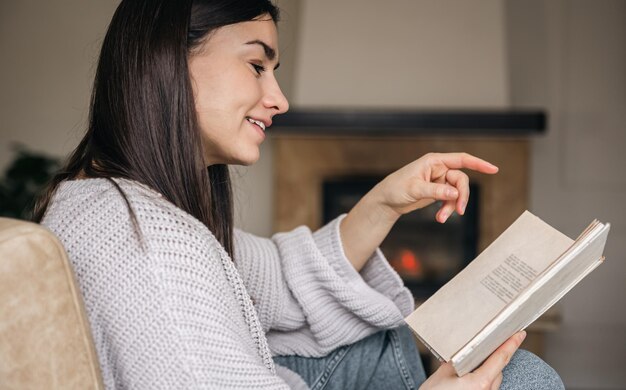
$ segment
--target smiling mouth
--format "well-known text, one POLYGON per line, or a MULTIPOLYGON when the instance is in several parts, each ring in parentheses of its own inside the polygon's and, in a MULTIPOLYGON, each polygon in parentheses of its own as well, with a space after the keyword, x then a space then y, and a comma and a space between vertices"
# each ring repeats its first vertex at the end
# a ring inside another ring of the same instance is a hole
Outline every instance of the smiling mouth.
POLYGON ((260 121, 255 120, 249 117, 246 117, 246 118, 250 123, 258 125, 264 132, 266 128, 264 123, 260 121))

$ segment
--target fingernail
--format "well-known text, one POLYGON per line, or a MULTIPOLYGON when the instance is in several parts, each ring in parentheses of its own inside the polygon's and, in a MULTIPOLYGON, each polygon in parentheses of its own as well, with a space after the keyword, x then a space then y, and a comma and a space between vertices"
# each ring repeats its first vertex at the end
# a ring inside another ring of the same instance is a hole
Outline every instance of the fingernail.
POLYGON ((462 202, 461 209, 461 214, 464 214, 466 209, 467 204, 464 202, 463 204, 462 202))
POLYGON ((441 223, 445 222, 448 218, 449 217, 449 213, 444 211, 445 212, 442 212, 440 216, 441 218, 441 223))
POLYGON ((527 333, 526 331, 523 331, 522 330, 521 335, 520 343, 523 342, 526 337, 527 333))

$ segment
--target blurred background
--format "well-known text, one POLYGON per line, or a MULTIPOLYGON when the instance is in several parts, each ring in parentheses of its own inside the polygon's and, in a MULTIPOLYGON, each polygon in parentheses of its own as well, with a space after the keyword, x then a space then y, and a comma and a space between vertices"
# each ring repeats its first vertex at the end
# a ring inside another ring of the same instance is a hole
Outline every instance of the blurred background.
MULTIPOLYGON (((503 177, 522 176, 521 191, 512 194, 507 185, 496 186, 483 203, 496 202, 525 207, 573 239, 595 218, 612 225, 605 253, 607 261, 562 299, 558 309, 558 319, 542 333, 542 357, 560 373, 568 389, 626 389, 626 192, 626 0, 436 0, 281 0, 282 21, 279 27, 281 62, 278 78, 294 111, 309 108, 379 110, 532 110, 545 112, 548 121, 544 131, 508 137, 505 130, 499 136, 480 134, 450 138, 444 133, 431 132, 428 137, 435 152, 458 145, 485 146, 498 149, 499 142, 521 144, 524 167, 503 177)), ((91 85, 100 45, 118 0, 79 1, 0 0, 0 181, 4 195, 0 207, 8 205, 15 193, 33 191, 39 181, 17 188, 10 174, 24 169, 39 175, 49 171, 76 146, 85 129, 91 85)), ((270 128, 259 163, 251 167, 234 169, 238 227, 266 237, 281 227, 277 203, 277 176, 286 173, 277 164, 290 136, 273 135, 270 128)), ((398 139, 341 136, 335 141, 327 136, 319 142, 347 143, 370 142, 378 144, 398 139)), ((374 161, 389 170, 387 159, 370 155, 356 157, 374 161)), ((420 143, 413 158, 419 158, 424 144, 420 143)), ((313 133, 299 138, 319 141, 313 133)), ((400 142, 421 138, 402 135, 400 142)))

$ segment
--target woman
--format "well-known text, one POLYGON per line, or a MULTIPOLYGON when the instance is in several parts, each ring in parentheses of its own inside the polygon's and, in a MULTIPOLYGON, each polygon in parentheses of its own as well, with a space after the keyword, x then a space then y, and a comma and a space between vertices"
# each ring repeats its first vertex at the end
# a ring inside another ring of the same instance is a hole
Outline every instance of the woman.
POLYGON ((467 154, 426 155, 384 179, 348 213, 314 233, 303 227, 265 240, 233 229, 232 204, 227 164, 252 164, 259 158, 259 147, 273 118, 289 108, 273 74, 279 62, 276 26, 278 11, 268 0, 123 0, 115 13, 102 46, 93 92, 88 131, 61 173, 57 175, 36 208, 35 218, 57 234, 68 250, 85 302, 106 388, 225 388, 410 388, 497 388, 502 380, 506 388, 523 388, 521 378, 535 388, 561 384, 552 369, 530 354, 516 354, 502 376, 502 370, 521 342, 522 334, 515 335, 473 373, 458 379, 447 364, 426 381, 413 340, 401 319, 413 310, 413 299, 377 248, 399 216, 441 199, 443 203, 436 220, 443 223, 454 210, 462 215, 469 195, 467 176, 459 170, 466 168, 493 175, 497 167, 467 154))

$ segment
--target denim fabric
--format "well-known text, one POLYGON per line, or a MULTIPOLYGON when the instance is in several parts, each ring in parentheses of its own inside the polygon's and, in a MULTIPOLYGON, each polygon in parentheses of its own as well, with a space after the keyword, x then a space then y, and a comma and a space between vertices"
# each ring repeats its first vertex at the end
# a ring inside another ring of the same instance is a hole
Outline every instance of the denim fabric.
POLYGON ((564 390, 565 388, 560 377, 554 369, 537 356, 525 350, 518 350, 513 356, 510 362, 503 370, 503 381, 500 387, 501 390, 529 390, 533 389, 546 390, 564 390))
POLYGON ((357 389, 417 389, 425 379, 425 373, 412 335, 407 326, 379 332, 356 343, 340 348, 321 358, 308 358, 296 356, 280 356, 274 358, 275 362, 299 374, 312 390, 357 389))
MULTIPOLYGON (((356 343, 340 348, 321 358, 308 358, 296 356, 278 356, 274 358, 275 362, 299 374, 312 390, 354 389, 358 390, 391 389, 417 389, 427 379, 411 332, 406 326, 379 332, 356 343)), ((558 375, 551 367, 530 352, 519 350, 513 357, 503 372, 503 381, 501 386, 503 390, 534 390, 565 389, 558 375)))

